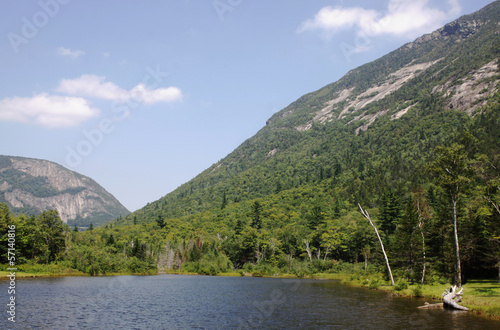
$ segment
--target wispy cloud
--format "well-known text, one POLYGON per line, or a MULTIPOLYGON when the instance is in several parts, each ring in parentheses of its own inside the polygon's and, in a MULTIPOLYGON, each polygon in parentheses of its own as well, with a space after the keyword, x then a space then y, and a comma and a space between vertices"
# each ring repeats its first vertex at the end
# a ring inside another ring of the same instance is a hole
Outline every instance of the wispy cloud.
POLYGON ((389 0, 387 10, 383 12, 357 7, 348 8, 327 6, 321 9, 314 17, 303 22, 298 29, 298 33, 310 30, 319 30, 329 35, 334 34, 342 30, 351 29, 355 28, 358 34, 372 36, 388 35, 411 38, 430 32, 444 24, 449 19, 457 15, 461 12, 461 7, 458 0, 448 0, 448 4, 450 8, 448 12, 443 11, 439 9, 430 7, 428 0, 389 0))
POLYGON ((61 81, 56 91, 64 94, 111 100, 124 101, 131 100, 145 104, 170 103, 182 100, 182 92, 179 88, 174 87, 151 89, 147 88, 144 84, 139 84, 129 90, 124 89, 111 82, 106 81, 105 77, 93 75, 84 75, 75 79, 66 79, 61 81))
POLYGON ((72 58, 77 58, 81 56, 85 55, 85 52, 81 50, 73 50, 63 47, 58 47, 57 50, 56 49, 58 55, 71 57, 72 58))
POLYGON ((91 118, 99 115, 100 111, 96 108, 92 108, 85 99, 77 97, 69 97, 49 95, 45 93, 41 93, 30 97, 23 98, 19 97, 7 98, 0 100, 0 121, 12 121, 39 125, 51 128, 70 127, 75 126, 91 118))

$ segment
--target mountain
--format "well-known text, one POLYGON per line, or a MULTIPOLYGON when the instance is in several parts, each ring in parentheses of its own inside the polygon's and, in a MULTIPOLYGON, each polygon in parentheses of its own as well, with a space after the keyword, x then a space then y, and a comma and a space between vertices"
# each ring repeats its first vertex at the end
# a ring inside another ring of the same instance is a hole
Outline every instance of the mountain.
MULTIPOLYGON (((500 1, 495 1, 478 12, 464 16, 429 34, 425 35, 374 61, 352 70, 339 80, 316 91, 303 96, 271 117, 257 134, 243 143, 229 155, 174 191, 123 219, 123 223, 149 222, 198 214, 210 210, 222 209, 228 205, 264 198, 272 198, 286 191, 303 200, 301 187, 327 187, 330 200, 345 201, 354 205, 359 202, 374 206, 380 205, 385 193, 391 191, 401 196, 407 195, 412 186, 430 182, 421 175, 436 147, 456 141, 474 125, 485 125, 481 141, 483 148, 499 142, 496 127, 496 113, 486 115, 486 108, 498 101, 500 45, 500 1)), ((317 198, 314 194, 306 198, 317 198)))
POLYGON ((56 209, 64 223, 85 227, 91 224, 98 225, 130 213, 119 201, 92 179, 67 169, 60 165, 49 161, 29 158, 6 156, 0 156, 0 203, 6 203, 14 213, 37 214, 48 209, 56 209))

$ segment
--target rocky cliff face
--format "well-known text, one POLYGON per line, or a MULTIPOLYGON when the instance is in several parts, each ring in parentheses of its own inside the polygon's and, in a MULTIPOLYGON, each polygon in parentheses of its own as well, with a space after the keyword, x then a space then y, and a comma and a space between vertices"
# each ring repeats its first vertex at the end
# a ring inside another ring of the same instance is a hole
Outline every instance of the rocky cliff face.
POLYGON ((0 202, 7 203, 14 212, 21 212, 29 214, 35 214, 48 209, 56 209, 64 222, 72 225, 87 226, 91 223, 97 225, 121 216, 126 216, 130 212, 113 196, 93 180, 63 167, 50 161, 18 157, 0 156, 0 202))

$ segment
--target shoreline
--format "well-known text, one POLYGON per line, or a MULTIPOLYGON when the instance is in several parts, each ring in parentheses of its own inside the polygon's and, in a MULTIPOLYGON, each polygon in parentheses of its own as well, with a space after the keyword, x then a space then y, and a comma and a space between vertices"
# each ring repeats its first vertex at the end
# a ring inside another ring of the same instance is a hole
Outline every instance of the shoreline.
MULTIPOLYGON (((419 285, 410 285, 400 290, 396 290, 395 287, 389 285, 384 281, 375 280, 379 284, 374 287, 369 284, 375 282, 368 276, 357 276, 353 274, 345 273, 319 273, 301 277, 291 274, 260 275, 256 276, 250 273, 232 272, 220 273, 214 276, 227 277, 248 277, 281 278, 309 279, 324 280, 334 280, 339 281, 342 285, 380 291, 399 297, 408 298, 417 298, 422 299, 431 304, 437 302, 442 302, 442 293, 451 285, 445 284, 425 284, 420 286, 420 294, 415 295, 415 290, 419 285)), ((496 320, 500 320, 500 283, 490 280, 471 280, 464 285, 464 293, 463 300, 461 304, 469 308, 471 313, 480 317, 484 317, 496 320)), ((123 273, 112 273, 96 275, 92 276, 88 274, 71 270, 73 271, 48 273, 48 272, 35 273, 23 272, 16 272, 16 279, 39 278, 80 277, 134 276, 178 275, 201 276, 208 276, 195 273, 176 271, 163 272, 154 274, 134 273, 129 272, 123 273)), ((0 281, 7 280, 10 272, 6 271, 0 271, 0 281)))

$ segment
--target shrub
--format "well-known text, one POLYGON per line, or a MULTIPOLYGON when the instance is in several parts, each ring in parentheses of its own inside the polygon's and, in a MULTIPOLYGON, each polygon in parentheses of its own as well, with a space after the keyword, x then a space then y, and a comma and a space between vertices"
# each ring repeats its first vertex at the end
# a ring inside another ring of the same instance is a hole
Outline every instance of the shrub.
POLYGON ((405 279, 402 279, 398 280, 394 287, 395 292, 396 291, 399 291, 404 290, 408 288, 408 281, 405 279))
POLYGON ((417 297, 422 297, 423 295, 423 291, 422 286, 423 285, 419 284, 417 285, 411 289, 412 296, 417 297))
POLYGON ((381 284, 380 280, 376 279, 375 280, 371 280, 369 283, 369 289, 375 290, 379 288, 381 284))

